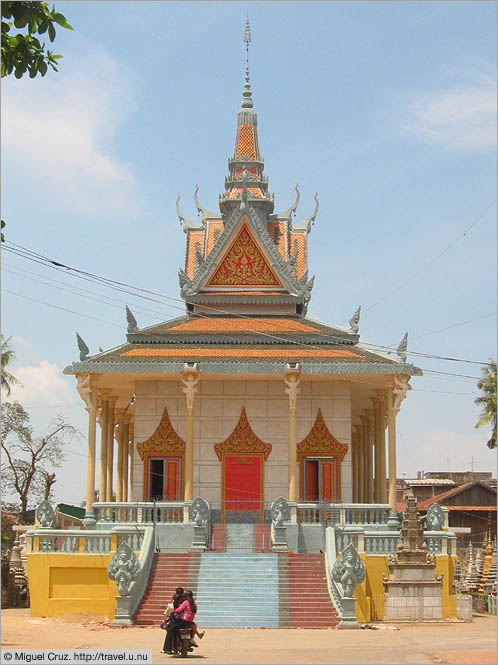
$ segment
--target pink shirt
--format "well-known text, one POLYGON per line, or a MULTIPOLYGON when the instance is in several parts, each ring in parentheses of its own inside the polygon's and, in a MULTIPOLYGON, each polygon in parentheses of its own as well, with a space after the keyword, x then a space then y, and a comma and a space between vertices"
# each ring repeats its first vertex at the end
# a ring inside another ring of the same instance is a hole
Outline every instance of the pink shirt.
MULTIPOLYGON (((193 622, 195 614, 190 608, 189 602, 186 600, 181 603, 181 604, 175 611, 183 620, 193 622)), ((198 606, 194 603, 196 610, 198 606)))

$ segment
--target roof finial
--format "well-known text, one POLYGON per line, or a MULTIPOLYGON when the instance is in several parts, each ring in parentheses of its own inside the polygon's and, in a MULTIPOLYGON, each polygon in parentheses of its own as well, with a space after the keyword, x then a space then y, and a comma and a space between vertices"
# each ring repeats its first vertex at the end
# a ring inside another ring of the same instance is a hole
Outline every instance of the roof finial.
POLYGON ((245 31, 244 36, 244 41, 246 45, 246 66, 245 83, 243 93, 243 99, 241 104, 241 108, 253 108, 252 94, 250 85, 248 53, 249 53, 249 44, 251 41, 251 35, 248 14, 247 14, 245 31))

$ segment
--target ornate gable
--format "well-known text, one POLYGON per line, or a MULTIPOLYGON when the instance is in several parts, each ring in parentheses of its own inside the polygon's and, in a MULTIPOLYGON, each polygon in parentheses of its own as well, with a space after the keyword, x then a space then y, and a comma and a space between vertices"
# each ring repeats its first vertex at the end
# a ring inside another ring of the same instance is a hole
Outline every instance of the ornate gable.
POLYGON ((308 456, 315 456, 338 457, 342 462, 348 450, 348 446, 339 442, 330 432, 325 422, 320 408, 319 408, 314 425, 307 436, 303 440, 297 444, 297 455, 298 459, 308 456))
POLYGON ((265 286, 282 288, 282 284, 266 259, 253 236, 249 230, 247 218, 242 217, 243 223, 242 227, 215 271, 207 283, 208 287, 214 286, 219 287, 242 287, 255 286, 260 287, 265 286))
POLYGON ((237 424, 233 431, 227 439, 221 443, 215 444, 214 448, 219 460, 222 461, 223 454, 230 455, 254 455, 258 454, 263 456, 266 461, 272 449, 271 444, 263 442, 253 431, 247 418, 245 407, 242 407, 241 415, 237 424))
POLYGON ((185 442, 177 433, 172 426, 167 409, 165 406, 161 420, 153 434, 146 440, 136 445, 138 453, 143 461, 146 456, 158 455, 156 456, 166 456, 174 454, 179 455, 183 455, 185 451, 185 442))

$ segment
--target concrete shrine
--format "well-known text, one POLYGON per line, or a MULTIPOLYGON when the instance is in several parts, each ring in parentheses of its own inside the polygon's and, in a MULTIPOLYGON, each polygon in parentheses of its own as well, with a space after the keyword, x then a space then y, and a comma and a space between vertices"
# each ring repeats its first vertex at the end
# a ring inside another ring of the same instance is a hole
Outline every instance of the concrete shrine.
MULTIPOLYGON (((126 307, 128 330, 125 344, 91 356, 79 335, 80 359, 63 370, 74 377, 89 415, 85 531, 71 531, 62 537, 46 526, 31 534, 31 575, 56 576, 55 597, 31 594, 37 612, 58 613, 71 606, 72 580, 77 579, 81 589, 90 578, 101 609, 114 618, 117 603, 120 621, 153 622, 142 603, 146 588, 153 593, 160 557, 176 556, 176 587, 182 581, 179 571, 185 565, 185 583, 199 590, 198 603, 216 604, 203 586, 209 566, 241 565, 233 552, 269 557, 265 570, 276 571, 262 583, 268 589, 275 580, 292 594, 293 581, 324 567, 318 578, 332 612, 326 626, 343 616, 344 622, 383 617, 383 589, 381 572, 388 573, 387 555, 394 552, 399 535, 396 495, 396 416, 409 388, 409 378, 422 372, 406 361, 407 336, 402 339, 396 357, 369 350, 359 342, 359 307, 347 328, 317 322, 306 316, 314 281, 308 269, 308 239, 318 212, 318 197, 310 215, 296 222, 294 218, 300 197, 297 185, 295 202, 277 213, 259 148, 257 115, 253 103, 248 64, 249 28, 246 24, 246 78, 236 124, 235 145, 216 213, 200 205, 197 187, 193 196, 201 221, 190 220, 175 203, 186 239, 185 265, 179 272, 180 292, 185 304, 185 316, 156 325, 140 328, 132 312, 126 307), (357 579, 356 603, 331 576, 335 557, 350 544, 365 563, 366 577, 357 579), (105 573, 111 557, 123 543, 129 544, 125 564, 140 572, 129 588, 115 600, 116 585, 105 573), (52 557, 73 557, 63 570, 55 559, 40 559, 41 551, 52 557), (340 613, 348 605, 348 620, 340 613)), ((453 536, 443 530, 433 533, 435 553, 441 555, 438 565, 448 571, 453 536)), ((290 599, 272 625, 296 625, 290 599)), ((449 591, 442 605, 448 617, 449 591)), ((218 568, 218 574, 230 577, 228 569, 218 568)), ((251 616, 249 608, 242 608, 242 616, 251 616)), ((257 556, 246 565, 260 565, 257 556)))

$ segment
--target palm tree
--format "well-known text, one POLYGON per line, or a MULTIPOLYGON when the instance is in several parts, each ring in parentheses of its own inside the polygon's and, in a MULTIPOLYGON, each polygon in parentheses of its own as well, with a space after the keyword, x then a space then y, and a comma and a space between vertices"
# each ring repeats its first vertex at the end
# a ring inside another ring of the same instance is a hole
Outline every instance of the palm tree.
POLYGON ((478 383, 478 387, 483 393, 475 399, 475 403, 482 407, 481 417, 477 423, 475 428, 479 428, 485 425, 490 424, 492 428, 492 433, 491 438, 487 441, 487 446, 492 449, 497 447, 497 362, 491 359, 489 364, 481 368, 483 377, 478 383))
POLYGON ((11 386, 21 383, 13 374, 7 371, 6 367, 15 357, 15 352, 10 346, 11 337, 5 339, 2 334, 1 339, 1 388, 5 390, 8 396, 11 391, 11 386))

